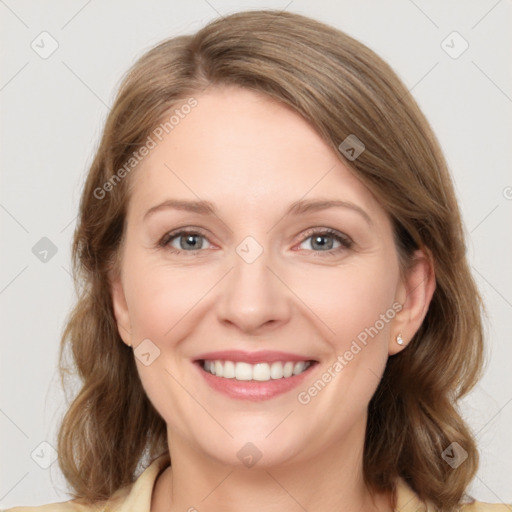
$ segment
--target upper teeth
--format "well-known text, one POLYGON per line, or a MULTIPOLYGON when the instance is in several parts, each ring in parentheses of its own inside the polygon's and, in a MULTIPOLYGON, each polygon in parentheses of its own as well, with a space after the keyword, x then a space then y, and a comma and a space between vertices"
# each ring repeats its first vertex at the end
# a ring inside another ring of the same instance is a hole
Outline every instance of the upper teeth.
POLYGON ((227 378, 233 378, 237 380, 244 381, 254 380, 259 381, 266 381, 273 379, 287 378, 301 373, 307 369, 312 363, 308 361, 292 362, 280 362, 251 364, 244 362, 239 362, 214 360, 205 360, 203 367, 205 371, 217 376, 227 378))

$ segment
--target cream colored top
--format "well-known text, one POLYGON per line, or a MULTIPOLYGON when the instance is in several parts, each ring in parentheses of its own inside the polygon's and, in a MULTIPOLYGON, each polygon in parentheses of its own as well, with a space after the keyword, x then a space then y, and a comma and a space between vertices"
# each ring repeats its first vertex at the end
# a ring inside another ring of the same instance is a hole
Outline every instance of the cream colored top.
MULTIPOLYGON (((79 500, 72 500, 39 506, 24 506, 11 508, 0 512, 151 512, 150 510, 153 488, 158 476, 169 464, 169 454, 163 454, 152 462, 134 482, 123 487, 114 493, 109 500, 93 505, 80 504, 79 500)), ((416 495, 404 481, 400 479, 397 484, 397 503, 396 512, 434 512, 434 508, 421 502, 416 495)), ((512 505, 481 503, 483 502, 475 502, 471 504, 462 505, 461 512, 512 512, 512 505)))

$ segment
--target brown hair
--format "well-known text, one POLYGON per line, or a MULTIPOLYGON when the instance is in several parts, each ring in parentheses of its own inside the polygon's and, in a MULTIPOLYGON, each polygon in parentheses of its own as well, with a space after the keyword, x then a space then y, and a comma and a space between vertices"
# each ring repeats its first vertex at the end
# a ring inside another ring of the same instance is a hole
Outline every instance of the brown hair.
POLYGON ((405 269, 416 247, 429 251, 435 268, 436 288, 424 322, 406 349, 389 359, 378 389, 370 402, 364 456, 364 476, 371 489, 392 491, 397 475, 404 478, 421 499, 429 500, 443 512, 454 509, 477 470, 478 455, 472 436, 456 409, 457 400, 472 388, 480 374, 483 355, 481 301, 466 260, 462 224, 450 176, 438 143, 419 107, 391 68, 370 49, 335 28, 297 14, 269 10, 240 12, 211 22, 196 34, 172 38, 157 45, 138 60, 122 82, 85 183, 73 246, 73 263, 79 298, 63 334, 60 356, 61 379, 74 371, 81 379, 81 388, 64 416, 58 437, 59 464, 76 497, 91 501, 106 499, 121 486, 133 481, 145 455, 151 459, 167 451, 166 424, 147 398, 137 373, 133 353, 120 339, 113 313, 109 277, 116 266, 129 196, 129 177, 120 172, 169 110, 210 86, 234 85, 262 93, 291 107, 306 119, 377 198, 393 220, 397 247, 405 269), (350 135, 356 135, 366 147, 356 160, 345 159, 338 146, 350 135), (440 455, 454 441, 468 453, 468 459, 454 470, 440 455), (72 369, 64 364, 66 349, 71 350, 72 369))

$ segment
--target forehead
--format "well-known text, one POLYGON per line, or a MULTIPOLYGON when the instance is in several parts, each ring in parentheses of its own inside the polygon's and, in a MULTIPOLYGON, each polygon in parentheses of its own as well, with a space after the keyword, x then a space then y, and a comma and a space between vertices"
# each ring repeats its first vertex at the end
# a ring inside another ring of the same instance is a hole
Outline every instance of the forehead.
POLYGON ((131 208, 138 209, 167 196, 191 199, 205 199, 217 203, 229 203, 229 207, 251 211, 257 214, 279 204, 289 204, 299 199, 319 196, 356 202, 374 214, 382 213, 374 197, 368 190, 343 163, 335 152, 321 137, 309 123, 293 110, 261 94, 235 87, 210 88, 205 94, 195 95, 197 105, 156 142, 156 146, 137 168, 133 176, 131 208))

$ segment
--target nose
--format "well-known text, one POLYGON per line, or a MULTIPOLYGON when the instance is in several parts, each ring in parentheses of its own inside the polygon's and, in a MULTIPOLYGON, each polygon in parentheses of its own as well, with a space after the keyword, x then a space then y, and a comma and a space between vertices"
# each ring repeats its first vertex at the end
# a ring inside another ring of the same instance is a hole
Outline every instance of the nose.
POLYGON ((224 324, 237 327, 242 332, 253 335, 265 334, 278 328, 289 321, 293 294, 287 286, 285 276, 281 276, 277 267, 268 256, 268 251, 264 250, 253 262, 250 258, 246 258, 243 252, 235 252, 233 259, 233 267, 224 280, 224 286, 220 295, 217 308, 219 320, 224 324))

